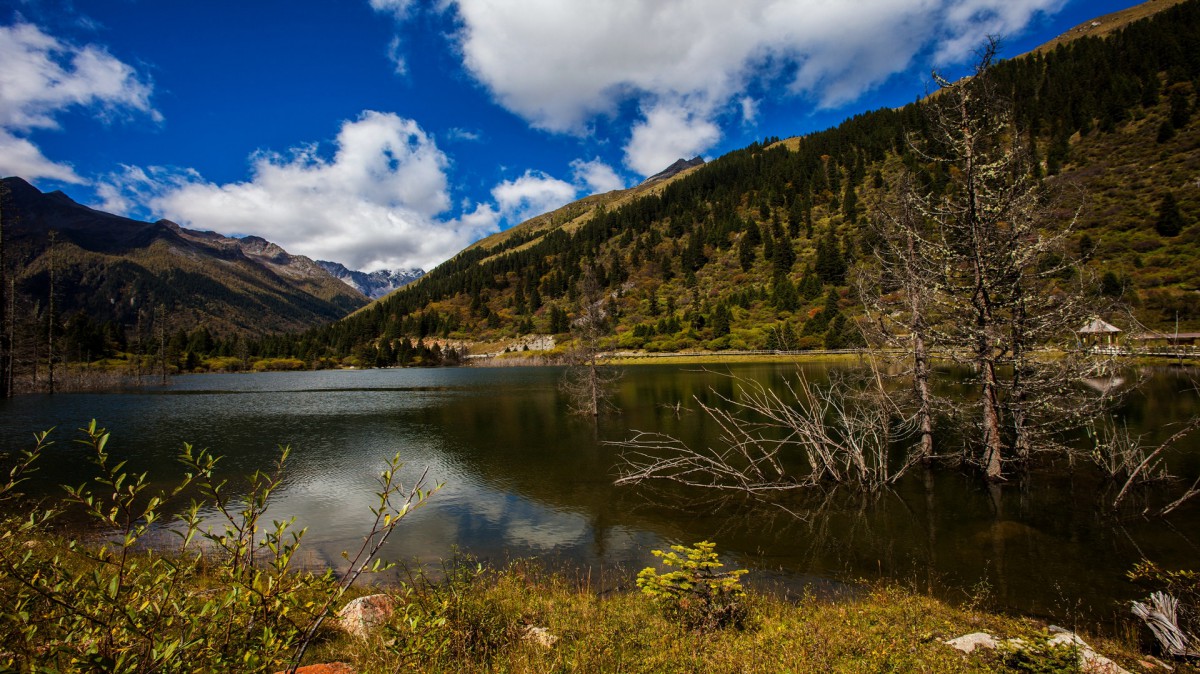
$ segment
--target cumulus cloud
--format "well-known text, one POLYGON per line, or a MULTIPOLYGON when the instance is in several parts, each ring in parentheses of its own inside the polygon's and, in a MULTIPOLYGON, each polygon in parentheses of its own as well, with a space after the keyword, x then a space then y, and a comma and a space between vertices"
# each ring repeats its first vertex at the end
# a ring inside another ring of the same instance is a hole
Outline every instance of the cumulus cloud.
POLYGON ((498 0, 450 0, 460 23, 456 38, 466 69, 489 90, 496 101, 540 129, 583 135, 595 117, 615 114, 623 103, 634 100, 646 115, 632 133, 625 153, 630 167, 644 173, 658 170, 670 144, 681 149, 669 159, 706 149, 719 140, 719 116, 740 106, 743 120, 749 117, 741 99, 752 83, 774 90, 781 84, 827 108, 848 103, 895 74, 909 68, 918 54, 932 52, 937 65, 964 59, 986 35, 1019 33, 1038 14, 1059 11, 1066 0, 858 0, 849 3, 818 0, 634 0, 595 3, 589 0, 525 0, 519 9, 498 0), (647 135, 658 128, 675 132, 675 141, 658 143, 647 135))
POLYGON ((597 194, 626 188, 626 182, 613 168, 598 158, 588 161, 577 159, 571 162, 572 174, 575 184, 590 194, 597 194))
POLYGON ((503 181, 492 189, 491 194, 497 205, 500 214, 511 223, 517 223, 560 207, 576 199, 578 191, 574 185, 553 177, 541 171, 527 170, 522 176, 514 180, 503 181))
POLYGON ((314 146, 300 146, 285 154, 266 152, 252 156, 251 178, 245 182, 214 185, 192 171, 127 168, 98 190, 106 206, 115 208, 123 203, 144 203, 160 215, 189 226, 227 233, 259 235, 284 247, 288 252, 338 261, 357 269, 422 267, 429 269, 495 228, 496 220, 483 211, 450 221, 437 218, 449 207, 446 172, 448 159, 416 123, 393 114, 367 111, 354 121, 345 122, 338 133, 332 158, 322 157, 314 146))
POLYGON ((40 149, 30 141, 12 135, 0 128, 0 176, 20 176, 30 180, 44 178, 77 184, 85 182, 70 165, 53 161, 44 156, 40 149))
POLYGON ((720 128, 704 116, 679 105, 658 105, 644 112, 644 120, 636 124, 633 128, 630 140, 625 149, 625 161, 628 166, 644 176, 658 173, 680 158, 690 158, 697 155, 717 142, 721 135, 720 128))
POLYGON ((85 182, 70 165, 48 159, 35 144, 23 135, 34 129, 58 129, 57 114, 74 107, 88 108, 105 121, 127 113, 145 113, 158 122, 162 118, 150 103, 152 86, 131 67, 95 45, 76 46, 53 37, 32 24, 19 22, 0 28, 0 106, 0 174, 15 174, 30 179, 46 178, 75 183, 85 182))

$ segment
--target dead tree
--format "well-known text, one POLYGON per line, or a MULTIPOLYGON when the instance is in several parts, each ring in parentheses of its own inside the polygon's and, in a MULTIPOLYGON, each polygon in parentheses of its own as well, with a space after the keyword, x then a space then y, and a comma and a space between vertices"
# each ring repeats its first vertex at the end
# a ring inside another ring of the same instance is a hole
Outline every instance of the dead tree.
POLYGON ((55 393, 56 386, 55 375, 55 342, 57 322, 56 288, 57 264, 56 256, 57 250, 57 231, 51 230, 49 234, 49 243, 47 252, 48 264, 48 280, 49 286, 47 308, 47 346, 47 392, 51 394, 55 393))
POLYGON ((933 434, 935 401, 931 386, 932 370, 931 347, 934 300, 938 271, 931 268, 923 255, 924 225, 916 203, 919 193, 912 175, 903 175, 892 202, 875 204, 872 226, 880 243, 872 260, 860 265, 856 280, 868 319, 865 324, 868 340, 887 349, 883 353, 890 363, 899 363, 899 376, 911 378, 912 421, 916 437, 914 452, 916 458, 927 463, 934 454, 933 434))
POLYGON ((616 484, 626 485, 652 481, 666 481, 693 487, 758 495, 830 484, 848 484, 868 492, 876 492, 899 479, 914 462, 909 456, 897 467, 889 462, 890 429, 889 406, 872 383, 860 388, 838 379, 823 387, 813 385, 802 376, 782 393, 753 380, 731 376, 736 383, 736 395, 729 397, 714 392, 721 404, 711 406, 696 398, 699 408, 721 429, 717 444, 701 448, 691 447, 677 438, 657 433, 637 432, 628 440, 612 443, 624 450, 616 484))
POLYGON ((976 459, 988 480, 1002 480, 1006 460, 1027 458, 1035 448, 1056 448, 1063 432, 1086 423, 1109 403, 1106 395, 1095 396, 1078 385, 1078 380, 1110 373, 1111 364, 1074 349, 1075 331, 1097 310, 1089 293, 1092 283, 1082 272, 1068 245, 1080 207, 1077 194, 1041 181, 1023 130, 1017 126, 1010 104, 997 92, 990 73, 998 45, 993 39, 983 49, 972 76, 952 83, 934 74, 941 87, 940 95, 928 104, 927 133, 909 140, 916 158, 949 177, 945 186, 923 185, 912 175, 902 181, 896 208, 883 214, 886 253, 893 261, 891 271, 910 276, 897 281, 909 306, 903 307, 915 378, 929 380, 928 357, 933 354, 970 366, 978 391, 976 459), (1064 357, 1046 357, 1045 348, 1058 349, 1064 357))
POLYGON ((9 282, 7 260, 5 253, 5 223, 4 202, 10 190, 6 185, 0 184, 0 398, 8 398, 13 395, 14 357, 14 342, 13 337, 15 316, 12 305, 15 293, 15 285, 9 282))
POLYGON ((1161 591, 1151 594, 1147 602, 1133 601, 1131 611, 1146 623, 1165 652, 1174 657, 1200 657, 1200 653, 1195 644, 1196 638, 1186 633, 1179 627, 1177 617, 1178 599, 1161 591))
POLYGON ((603 411, 616 409, 611 401, 613 385, 622 377, 620 371, 602 363, 601 339, 608 333, 609 321, 604 308, 604 293, 592 268, 588 264, 578 286, 579 308, 571 326, 571 331, 575 339, 575 345, 568 357, 571 364, 564 373, 560 388, 568 396, 570 409, 575 414, 596 417, 603 411))

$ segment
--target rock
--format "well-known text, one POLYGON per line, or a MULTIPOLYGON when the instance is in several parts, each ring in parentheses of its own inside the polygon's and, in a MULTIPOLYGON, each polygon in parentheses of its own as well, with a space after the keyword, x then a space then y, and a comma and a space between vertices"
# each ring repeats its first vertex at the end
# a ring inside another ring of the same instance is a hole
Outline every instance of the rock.
POLYGON ((1081 671, 1090 674, 1132 674, 1125 669, 1106 657, 1095 652, 1090 646, 1074 633, 1056 626, 1050 626, 1049 631, 1054 635, 1047 643, 1052 646, 1072 646, 1078 649, 1078 658, 1081 671))
POLYGON ((539 645, 546 648, 551 648, 558 641, 558 637, 550 633, 547 628, 527 625, 524 632, 522 639, 539 645))
POLYGON ((991 635, 981 632, 968 634, 945 642, 944 643, 965 653, 971 653, 977 648, 996 649, 997 643, 991 635))
MULTIPOLYGON (((1045 642, 1050 646, 1071 646, 1077 649, 1080 671, 1089 674, 1132 674, 1113 661, 1097 653, 1077 635, 1060 627, 1051 625, 1048 630, 1053 636, 1045 642)), ((971 653, 978 648, 996 649, 998 642, 992 635, 980 631, 943 642, 965 653, 971 653)), ((1020 650, 1028 647, 1027 641, 1019 638, 1004 640, 1005 648, 1020 650)))
POLYGON ((375 594, 358 598, 348 603, 338 613, 338 624, 347 632, 363 639, 367 638, 373 630, 387 621, 391 616, 395 607, 395 602, 391 597, 385 594, 375 594))

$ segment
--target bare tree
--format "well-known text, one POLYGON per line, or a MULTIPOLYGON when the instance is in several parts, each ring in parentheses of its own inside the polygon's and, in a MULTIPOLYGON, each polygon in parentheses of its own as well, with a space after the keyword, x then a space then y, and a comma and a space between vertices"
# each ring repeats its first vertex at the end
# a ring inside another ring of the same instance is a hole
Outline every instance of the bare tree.
POLYGON ((1002 480, 1006 460, 1027 458, 1035 448, 1061 448, 1062 432, 1085 424, 1108 404, 1111 388, 1097 395, 1078 385, 1082 378, 1104 376, 1113 370, 1109 361, 1073 348, 1076 330, 1097 311, 1091 281, 1082 271, 1068 244, 1080 209, 1078 193, 1040 180, 1024 131, 1017 126, 1010 104, 996 91, 990 73, 998 46, 991 39, 980 54, 973 76, 952 83, 935 74, 942 91, 928 106, 927 133, 909 140, 914 153, 927 164, 938 165, 949 178, 946 187, 923 186, 911 175, 900 182, 900 193, 878 218, 883 234, 885 268, 903 299, 900 314, 923 421, 929 421, 929 358, 932 353, 969 366, 979 391, 975 456, 988 480, 1002 480), (1048 358, 1045 348, 1056 348, 1063 356, 1048 358))
POLYGON ((4 233, 6 222, 3 210, 5 198, 9 195, 9 188, 0 182, 0 398, 10 398, 13 393, 13 373, 14 363, 13 322, 15 318, 12 305, 15 286, 9 282, 4 233))
POLYGON ((591 266, 587 265, 578 285, 579 309, 571 327, 576 344, 569 357, 571 364, 564 374, 561 387, 570 400, 571 411, 580 415, 597 417, 602 411, 616 409, 611 401, 613 385, 622 377, 620 371, 602 363, 601 339, 609 332, 609 319, 604 307, 605 294, 599 283, 591 266))
POLYGON ((921 253, 925 227, 916 202, 920 194, 911 175, 903 175, 893 203, 875 205, 873 224, 877 236, 883 244, 876 250, 872 264, 860 264, 855 280, 868 317, 864 325, 868 339, 890 350, 882 352, 889 362, 902 366, 898 375, 911 377, 913 406, 912 418, 917 440, 914 450, 916 458, 928 462, 934 455, 933 435, 935 400, 931 389, 932 361, 930 346, 932 339, 931 323, 937 274, 921 253))
POLYGON ((898 467, 889 461, 889 449, 893 431, 885 395, 874 380, 861 387, 837 378, 826 387, 813 386, 803 375, 794 383, 789 382, 783 395, 757 381, 731 376, 736 383, 736 395, 729 398, 714 391, 721 404, 711 406, 696 398, 699 408, 721 428, 717 445, 696 449, 676 438, 658 433, 637 432, 629 439, 614 444, 624 449, 617 485, 636 484, 653 480, 664 480, 689 486, 759 495, 827 484, 850 484, 872 493, 898 480, 914 462, 907 456, 898 467))
POLYGON ((52 229, 49 233, 49 243, 47 252, 48 264, 48 279, 49 285, 47 307, 47 392, 51 394, 55 393, 56 384, 55 377, 55 341, 57 322, 56 288, 57 264, 57 232, 52 229))

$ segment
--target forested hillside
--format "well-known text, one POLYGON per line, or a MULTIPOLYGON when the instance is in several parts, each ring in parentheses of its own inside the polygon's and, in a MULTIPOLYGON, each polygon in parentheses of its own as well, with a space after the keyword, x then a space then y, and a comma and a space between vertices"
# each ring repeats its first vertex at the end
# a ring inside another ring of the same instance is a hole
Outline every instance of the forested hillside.
MULTIPOLYGON (((914 151, 913 139, 925 139, 934 98, 923 102, 861 114, 830 130, 789 140, 767 139, 648 189, 590 197, 461 253, 414 284, 331 326, 266 341, 263 352, 309 359, 353 354, 380 364, 395 363, 402 340, 445 339, 517 344, 521 335, 567 333, 579 306, 579 280, 589 274, 605 289, 604 311, 610 323, 609 348, 650 350, 843 347, 859 343, 858 300, 850 283, 856 263, 871 256, 877 244, 871 219, 902 175, 914 175, 925 193, 935 198, 952 182, 946 166, 914 151)), ((1094 275, 1096 294, 1122 297, 1146 325, 1200 327, 1200 309, 1195 282, 1200 263, 1196 217, 1200 210, 1200 125, 1195 121, 1200 74, 1200 2, 1192 0, 1101 38, 1087 36, 996 65, 991 74, 1002 95, 1011 102, 1018 129, 1035 154, 1035 177, 1063 188, 1080 188, 1082 208, 1071 236, 1080 274, 1094 275)))
POLYGON ((302 329, 342 317, 366 303, 368 299, 306 258, 292 255, 259 237, 230 238, 218 234, 185 229, 169 221, 141 222, 84 207, 60 192, 43 193, 20 178, 0 180, 0 203, 3 219, 4 302, 12 317, 13 355, 19 369, 47 356, 46 340, 53 334, 56 348, 69 361, 92 361, 116 352, 142 350, 147 342, 160 343, 162 335, 199 331, 210 345, 218 338, 302 329))

